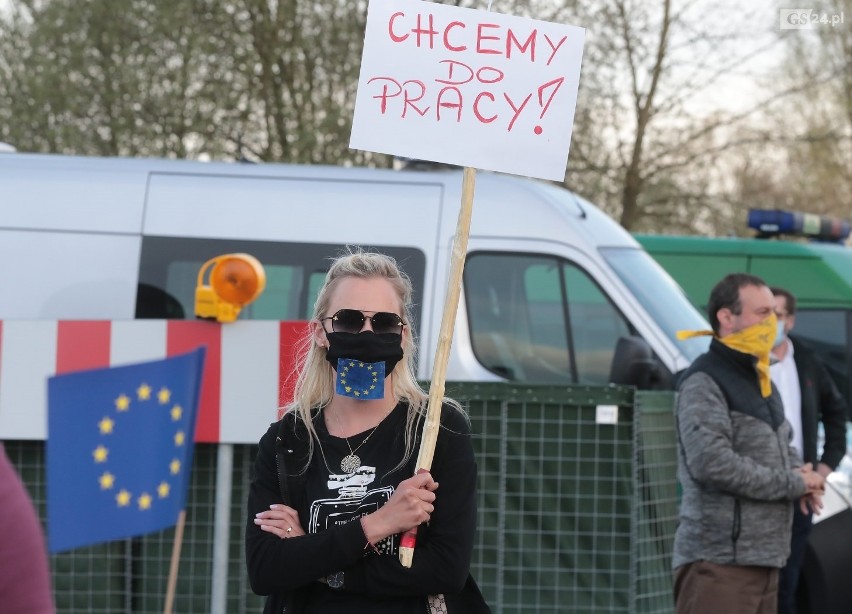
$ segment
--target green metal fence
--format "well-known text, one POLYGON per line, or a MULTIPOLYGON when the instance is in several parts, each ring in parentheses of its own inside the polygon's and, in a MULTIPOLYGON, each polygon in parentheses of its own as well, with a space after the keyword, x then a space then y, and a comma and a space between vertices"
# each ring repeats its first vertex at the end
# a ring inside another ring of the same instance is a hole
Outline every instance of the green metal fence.
MULTIPOLYGON (((635 392, 631 388, 448 384, 448 395, 463 401, 470 414, 479 471, 479 524, 472 570, 494 613, 672 613, 670 558, 677 506, 672 393, 635 392)), ((243 562, 242 535, 246 518, 245 503, 256 446, 232 445, 228 475, 230 502, 217 510, 217 490, 222 490, 222 475, 216 476, 222 457, 217 445, 197 445, 173 612, 261 612, 263 599, 250 593, 243 562), (226 573, 215 573, 215 549, 225 549, 226 573), (227 518, 224 543, 214 525, 227 518)), ((175 530, 171 529, 148 536, 61 553, 50 558, 58 613, 162 613, 175 530)), ((45 519, 44 442, 5 442, 7 453, 18 469, 40 513, 45 519)))

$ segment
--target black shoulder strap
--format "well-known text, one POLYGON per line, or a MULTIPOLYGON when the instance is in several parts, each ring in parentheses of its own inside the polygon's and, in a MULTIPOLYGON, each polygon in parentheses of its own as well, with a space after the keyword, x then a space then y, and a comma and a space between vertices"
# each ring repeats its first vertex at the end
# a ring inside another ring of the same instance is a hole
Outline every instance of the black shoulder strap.
POLYGON ((290 500, 285 468, 286 468, 286 461, 284 439, 285 420, 283 417, 279 422, 275 443, 276 455, 276 468, 282 502, 288 503, 290 500))
POLYGON ((290 414, 286 414, 279 422, 275 440, 276 468, 282 502, 295 508, 301 503, 302 489, 307 475, 306 471, 298 469, 308 463, 310 450, 309 437, 307 430, 298 418, 290 414))

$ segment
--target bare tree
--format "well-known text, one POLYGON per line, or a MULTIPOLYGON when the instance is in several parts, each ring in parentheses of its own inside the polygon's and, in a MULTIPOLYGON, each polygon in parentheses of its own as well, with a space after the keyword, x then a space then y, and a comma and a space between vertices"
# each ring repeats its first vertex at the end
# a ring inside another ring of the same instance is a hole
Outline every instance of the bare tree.
POLYGON ((246 131, 255 143, 254 154, 261 159, 311 163, 338 161, 350 157, 347 147, 366 17, 366 2, 281 0, 241 0, 234 16, 238 48, 245 49, 255 71, 245 83, 252 120, 246 131))
POLYGON ((743 140, 744 128, 761 110, 761 101, 746 108, 736 108, 716 92, 731 87, 729 79, 778 44, 776 39, 767 36, 776 22, 758 19, 750 10, 728 3, 616 0, 600 0, 589 14, 589 44, 587 48, 574 138, 565 184, 597 201, 629 230, 715 232, 718 223, 728 218, 725 198, 719 194, 726 184, 718 159, 751 142, 754 134, 743 140), (729 15, 739 16, 733 25, 729 15), (595 27, 605 24, 597 33, 595 27))
MULTIPOLYGON (((494 0, 492 10, 586 27, 587 36, 570 158, 564 184, 597 203, 630 230, 720 233, 740 232, 743 207, 770 202, 769 195, 831 211, 847 206, 850 189, 852 111, 851 28, 826 28, 777 36, 777 13, 761 14, 731 0, 710 3, 702 0, 494 0), (734 105, 729 94, 739 87, 760 85, 759 66, 750 74, 751 61, 784 44, 788 48, 787 67, 751 94, 751 103, 734 105)), ((390 156, 348 149, 368 0, 184 0, 167 4, 155 0, 12 0, 0 17, 0 138, 21 150, 106 155, 193 157, 388 166, 390 156)), ((444 0, 446 4, 486 9, 484 0, 444 0)), ((850 0, 843 1, 847 17, 852 17, 850 0)))
POLYGON ((776 117, 779 129, 784 131, 786 137, 783 143, 787 158, 787 172, 781 179, 786 191, 790 193, 794 201, 793 206, 817 213, 833 214, 848 218, 852 215, 852 132, 852 27, 839 22, 840 14, 852 17, 852 1, 847 0, 837 3, 820 3, 812 10, 817 18, 825 21, 815 21, 813 30, 790 30, 783 33, 788 54, 779 81, 800 85, 797 94, 777 109, 776 117))
POLYGON ((9 103, 0 103, 0 136, 22 150, 108 155, 208 156, 313 163, 389 161, 347 148, 364 28, 366 2, 283 0, 186 0, 168 4, 151 0, 97 0, 81 3, 70 0, 12 0, 8 15, 0 15, 0 99, 9 103))
POLYGON ((223 66, 229 65, 227 50, 220 47, 217 29, 222 17, 214 0, 194 0, 174 4, 168 13, 161 11, 157 2, 142 0, 100 0, 82 3, 66 0, 39 2, 22 0, 12 3, 8 16, 0 22, 0 68, 4 77, 0 86, 0 98, 10 102, 0 106, 3 136, 23 150, 111 155, 152 155, 190 157, 209 147, 215 138, 215 116, 219 108, 228 107, 229 90, 222 79, 223 66))

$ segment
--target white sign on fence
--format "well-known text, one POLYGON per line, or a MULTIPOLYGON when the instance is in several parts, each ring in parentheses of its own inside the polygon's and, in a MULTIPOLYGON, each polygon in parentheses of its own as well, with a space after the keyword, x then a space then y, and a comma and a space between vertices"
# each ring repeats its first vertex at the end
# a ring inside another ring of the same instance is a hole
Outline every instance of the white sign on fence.
POLYGON ((561 181, 565 173, 577 95, 585 32, 583 28, 416 0, 370 0, 365 38, 350 144, 351 148, 561 181))

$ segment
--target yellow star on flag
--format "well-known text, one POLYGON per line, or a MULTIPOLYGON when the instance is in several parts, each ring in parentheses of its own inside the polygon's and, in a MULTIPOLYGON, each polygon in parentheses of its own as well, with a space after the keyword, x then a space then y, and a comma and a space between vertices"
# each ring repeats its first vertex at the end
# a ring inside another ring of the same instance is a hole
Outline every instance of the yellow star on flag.
POLYGON ((99 479, 100 486, 102 490, 110 489, 114 486, 115 476, 108 472, 105 472, 99 479))
POLYGON ((115 400, 115 404, 118 411, 127 411, 130 405, 130 398, 123 394, 122 394, 115 400))
POLYGON ((185 435, 183 431, 179 431, 175 434, 174 439, 174 441, 176 446, 180 446, 184 444, 185 440, 185 435))
POLYGON ((175 405, 171 410, 171 417, 173 421, 178 421, 181 419, 183 411, 181 405, 175 405))
POLYGON ((93 451, 93 456, 96 463, 101 463, 107 460, 108 453, 108 449, 101 445, 100 445, 93 451))
POLYGON ((175 460, 172 460, 169 466, 170 472, 174 475, 178 474, 182 465, 178 459, 173 459, 175 460))
POLYGON ((140 510, 147 510, 151 508, 152 499, 150 495, 144 492, 138 499, 138 505, 140 510))
POLYGON ((157 395, 160 405, 164 405, 169 403, 171 394, 170 390, 164 387, 160 389, 157 395))
POLYGON ((102 435, 109 434, 113 433, 114 421, 108 417, 104 417, 98 424, 99 430, 102 435))
POLYGON ((157 488, 158 496, 161 498, 165 498, 169 496, 170 490, 170 485, 166 482, 161 482, 157 488))
POLYGON ((116 496, 116 500, 119 507, 125 507, 130 504, 131 498, 131 493, 124 489, 122 489, 116 496))
POLYGON ((137 396, 139 400, 145 401, 150 399, 151 393, 151 388, 148 384, 144 383, 137 388, 137 396))

